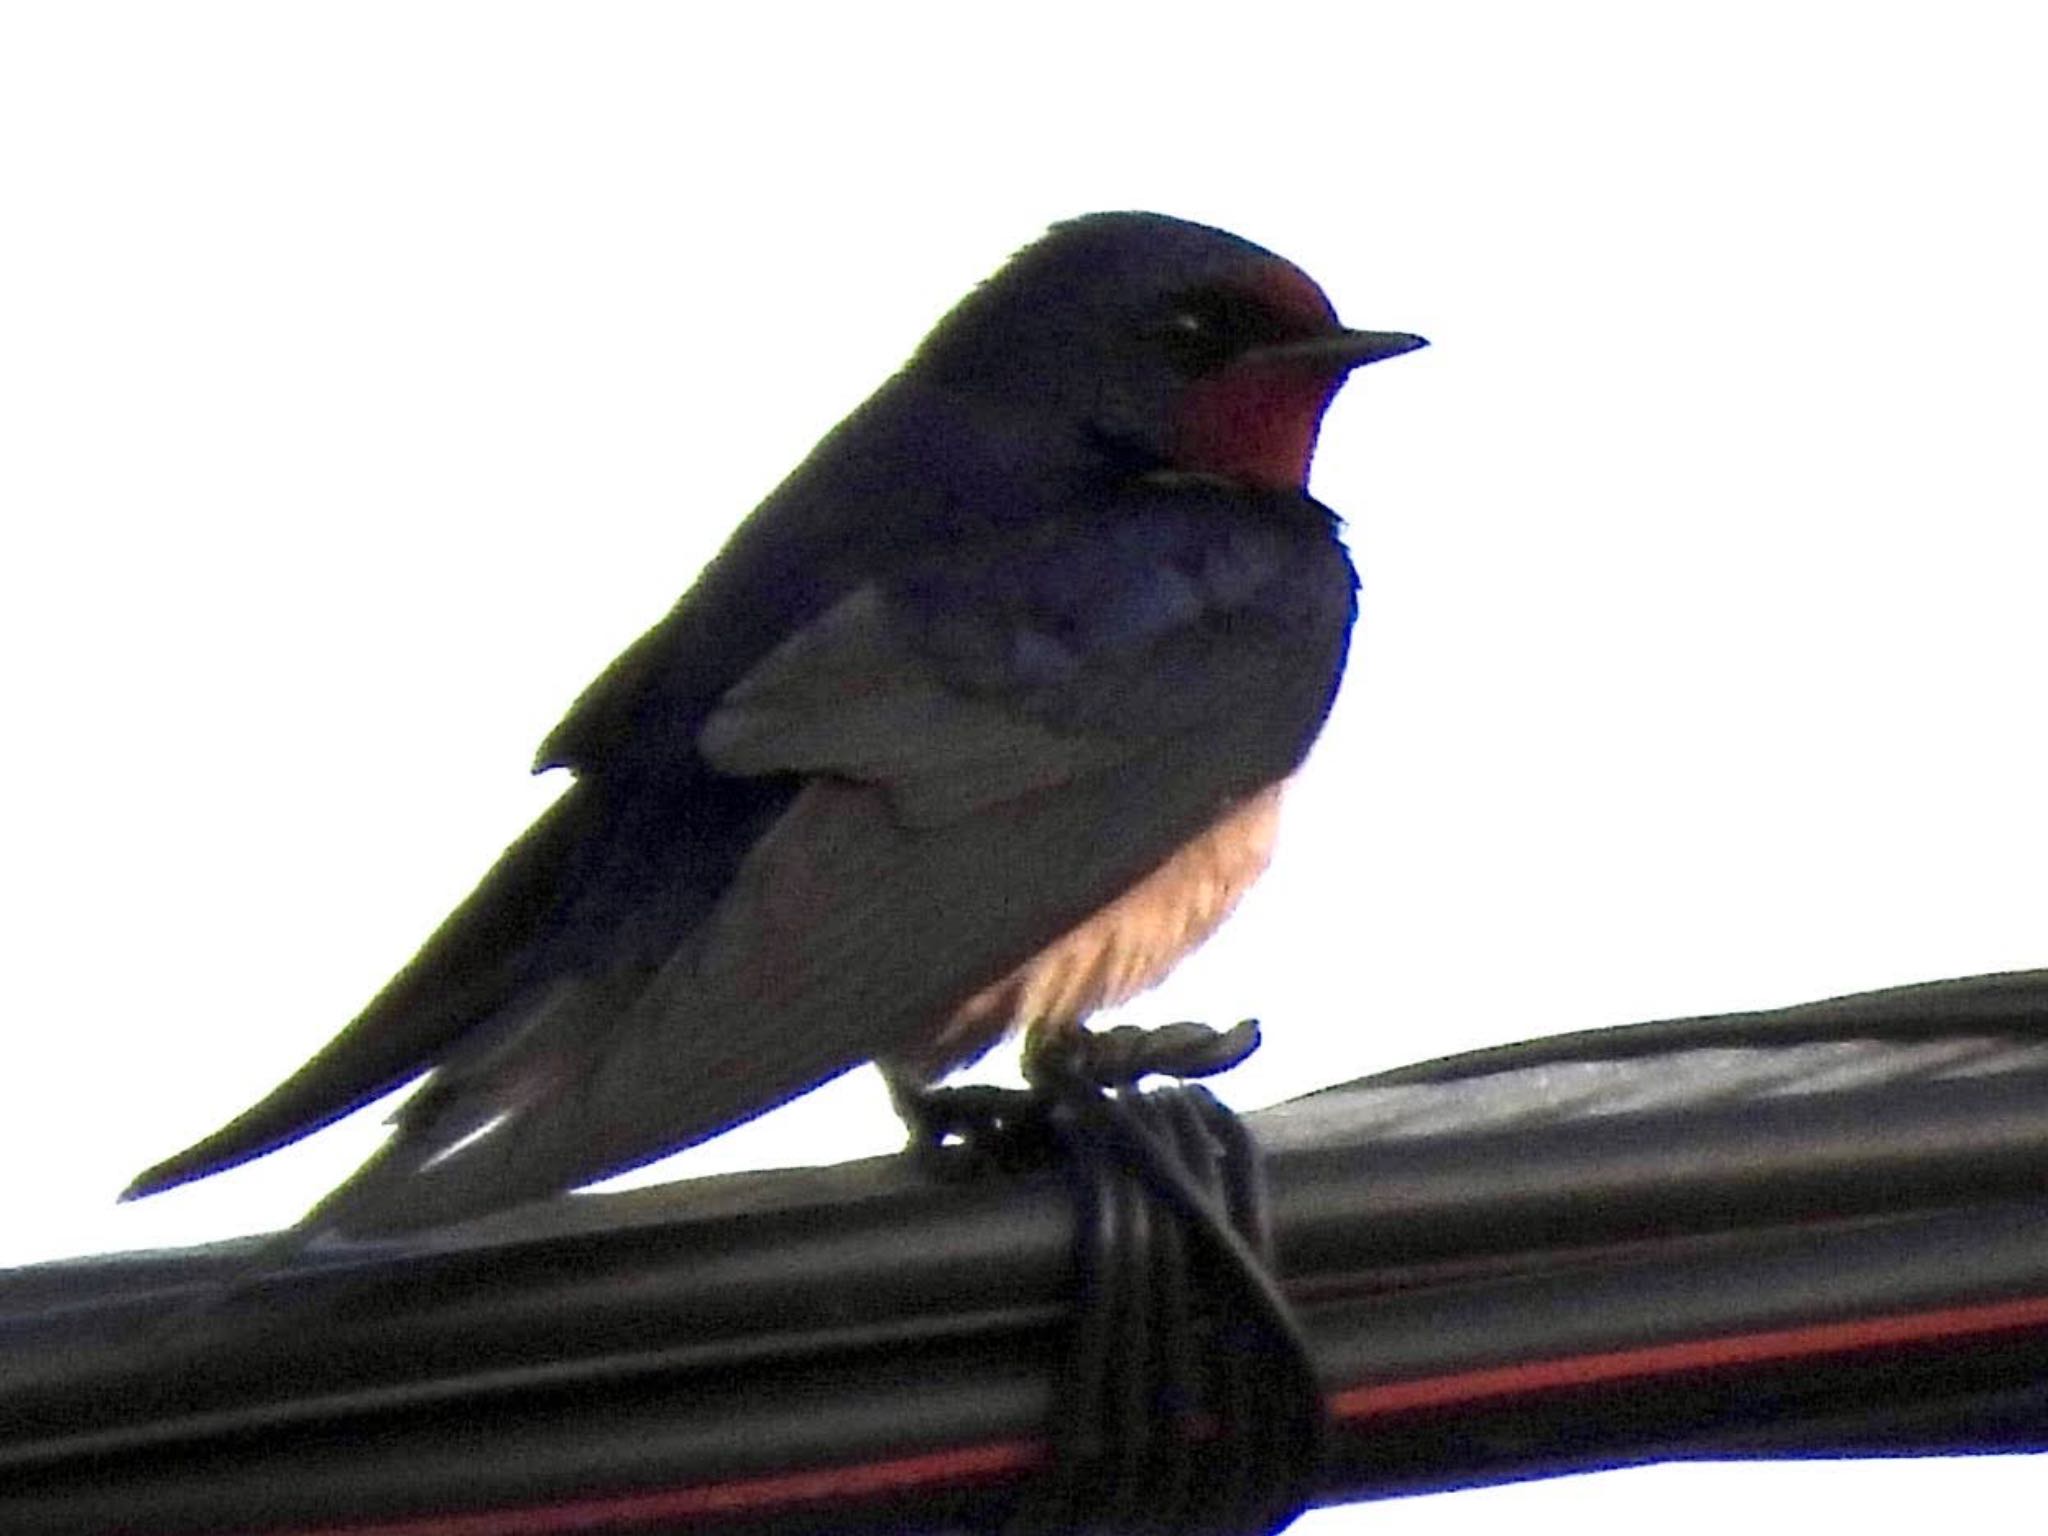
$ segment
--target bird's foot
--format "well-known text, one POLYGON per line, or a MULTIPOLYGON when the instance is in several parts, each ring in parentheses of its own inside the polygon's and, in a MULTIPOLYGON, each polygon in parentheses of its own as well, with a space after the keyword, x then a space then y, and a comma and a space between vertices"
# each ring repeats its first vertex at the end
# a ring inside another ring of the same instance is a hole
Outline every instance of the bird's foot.
POLYGON ((1260 1045, 1258 1021, 1248 1018, 1225 1030, 1190 1020, 1149 1028, 1125 1025, 1098 1031, 1078 1029, 1035 1038, 1026 1049, 1024 1067, 1027 1078, 1035 1087, 1047 1087, 1077 1078, 1103 1088, 1128 1087, 1147 1075, 1186 1079, 1209 1077, 1238 1065, 1260 1045))
POLYGON ((1191 1021, 1155 1027, 1120 1026, 1100 1031, 1076 1029, 1035 1037, 1027 1046, 1023 1064, 1029 1088, 1015 1089, 984 1085, 931 1087, 900 1074, 886 1073, 894 1106, 910 1130, 910 1152, 933 1169, 952 1175, 989 1168, 1012 1170, 1044 1165, 1057 1138, 1053 1120, 1063 1099, 1076 1091, 1090 1095, 1130 1088, 1147 1076, 1187 1079, 1211 1076, 1237 1065, 1261 1043, 1257 1020, 1245 1020, 1226 1030, 1191 1021))
POLYGON ((1051 1144, 1050 1101, 1034 1090, 970 1084, 952 1087, 932 1087, 891 1083, 891 1095, 896 1109, 910 1130, 910 1152, 933 1168, 952 1174, 990 1166, 1010 1168, 1042 1164, 1051 1144))

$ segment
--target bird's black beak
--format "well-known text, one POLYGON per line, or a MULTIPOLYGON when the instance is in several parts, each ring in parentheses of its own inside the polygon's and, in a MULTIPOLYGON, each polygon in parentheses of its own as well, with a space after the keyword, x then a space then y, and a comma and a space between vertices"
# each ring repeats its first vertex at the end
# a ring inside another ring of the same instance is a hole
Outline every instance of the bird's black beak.
POLYGON ((1335 375, 1427 346, 1427 340, 1414 334, 1355 330, 1342 330, 1330 334, 1256 349, 1240 361, 1299 363, 1335 375))

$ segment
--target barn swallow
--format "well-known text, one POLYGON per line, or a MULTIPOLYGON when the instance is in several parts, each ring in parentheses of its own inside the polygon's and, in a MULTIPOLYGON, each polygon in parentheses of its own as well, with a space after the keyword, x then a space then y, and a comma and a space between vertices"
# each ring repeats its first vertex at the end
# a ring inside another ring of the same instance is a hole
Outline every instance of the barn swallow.
POLYGON ((737 531, 675 608, 597 679, 543 744, 535 771, 567 768, 574 781, 355 1021, 270 1095, 221 1130, 141 1175, 127 1195, 147 1195, 269 1153, 425 1073, 385 1146, 296 1229, 368 1238, 452 1222, 576 1188, 702 1141, 870 1060, 905 1094, 974 1059, 1012 1028, 1041 1046, 1154 983, 1216 928, 1268 862, 1283 788, 1318 734, 1342 674, 1357 586, 1332 513, 1305 494, 1310 460, 1324 412, 1350 370, 1424 345, 1418 336, 1345 329, 1319 287, 1290 263, 1229 233, 1153 214, 1110 212, 1058 225, 953 308, 896 375, 831 433, 737 531))

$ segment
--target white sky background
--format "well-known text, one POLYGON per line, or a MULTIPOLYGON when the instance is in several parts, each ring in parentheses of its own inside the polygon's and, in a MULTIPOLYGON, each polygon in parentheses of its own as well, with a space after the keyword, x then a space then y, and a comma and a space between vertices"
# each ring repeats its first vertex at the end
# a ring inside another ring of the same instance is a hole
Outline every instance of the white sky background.
MULTIPOLYGON (((967 287, 1055 218, 1142 206, 1227 226, 1300 262, 1356 325, 1424 332, 1434 348, 1358 375, 1328 419, 1313 489, 1347 518, 1366 589, 1349 684, 1289 813, 1276 871, 1214 944, 1131 1016, 1265 1019, 1269 1045, 1224 1090, 1244 1108, 1420 1056, 1562 1028, 1787 1002, 1891 983, 2048 963, 2048 754, 2039 673, 2048 648, 2043 46, 2027 7, 1822 5, 1044 6, 983 12, 868 4, 731 17, 704 7, 33 5, 0 13, 0 777, 6 1037, 0 1068, 0 1263, 196 1240, 287 1223, 374 1144, 372 1116, 221 1180, 116 1210, 127 1177, 242 1108, 343 1024, 555 791, 523 766, 583 683, 669 605, 736 522, 967 287)), ((1318 1515, 1303 1531, 1462 1532, 1546 1517, 1588 1531, 1787 1528, 1802 1503, 1879 1536, 2043 1486, 2034 1462, 1652 1470, 1318 1515)), ((686 1168, 864 1155, 898 1139, 877 1088, 856 1078, 694 1157, 686 1168)))

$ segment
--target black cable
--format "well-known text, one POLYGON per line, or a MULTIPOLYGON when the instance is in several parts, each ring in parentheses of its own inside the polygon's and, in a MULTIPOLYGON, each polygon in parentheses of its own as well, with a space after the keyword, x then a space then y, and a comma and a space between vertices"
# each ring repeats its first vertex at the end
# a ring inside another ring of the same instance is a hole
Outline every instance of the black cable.
MULTIPOLYGON (((309 1253, 259 1282, 174 1359, 136 1344, 149 1321, 240 1270, 260 1242, 0 1271, 0 1527, 11 1536, 475 1530, 502 1516, 523 1530, 898 1535, 997 1527, 1045 1470, 1076 1353, 1076 1205, 1050 1149, 1022 1167, 942 1180, 919 1158, 747 1175, 553 1203, 406 1243, 309 1253)), ((2036 1058, 2048 1016, 2048 973, 1788 1009, 1819 1044, 1722 1049, 1599 1063, 1600 1093, 1560 1097, 1558 1069, 1331 1091, 1248 1117, 1270 1177, 1278 1273, 1308 1333, 1334 1424, 1321 1453, 1316 1499, 1371 1497, 1678 1456, 1878 1454, 2048 1447, 2048 1070, 2036 1058)), ((1277 1425, 1270 1455, 1205 1455, 1157 1484, 1167 1505, 1236 1508, 1241 1467, 1287 1458, 1288 1365, 1226 1251, 1231 1240, 1266 1258, 1256 1200, 1235 1190, 1262 1162, 1232 1155, 1235 1121, 1213 1120, 1197 1139, 1187 1101, 1127 1139, 1171 1141, 1197 1196, 1124 1198, 1148 1178, 1119 1172, 1093 1209, 1114 1243, 1134 1244, 1131 1204, 1153 1213, 1145 1397, 1159 1417, 1277 1425), (1186 1226, 1175 1212, 1207 1204, 1229 1222, 1186 1226)))

